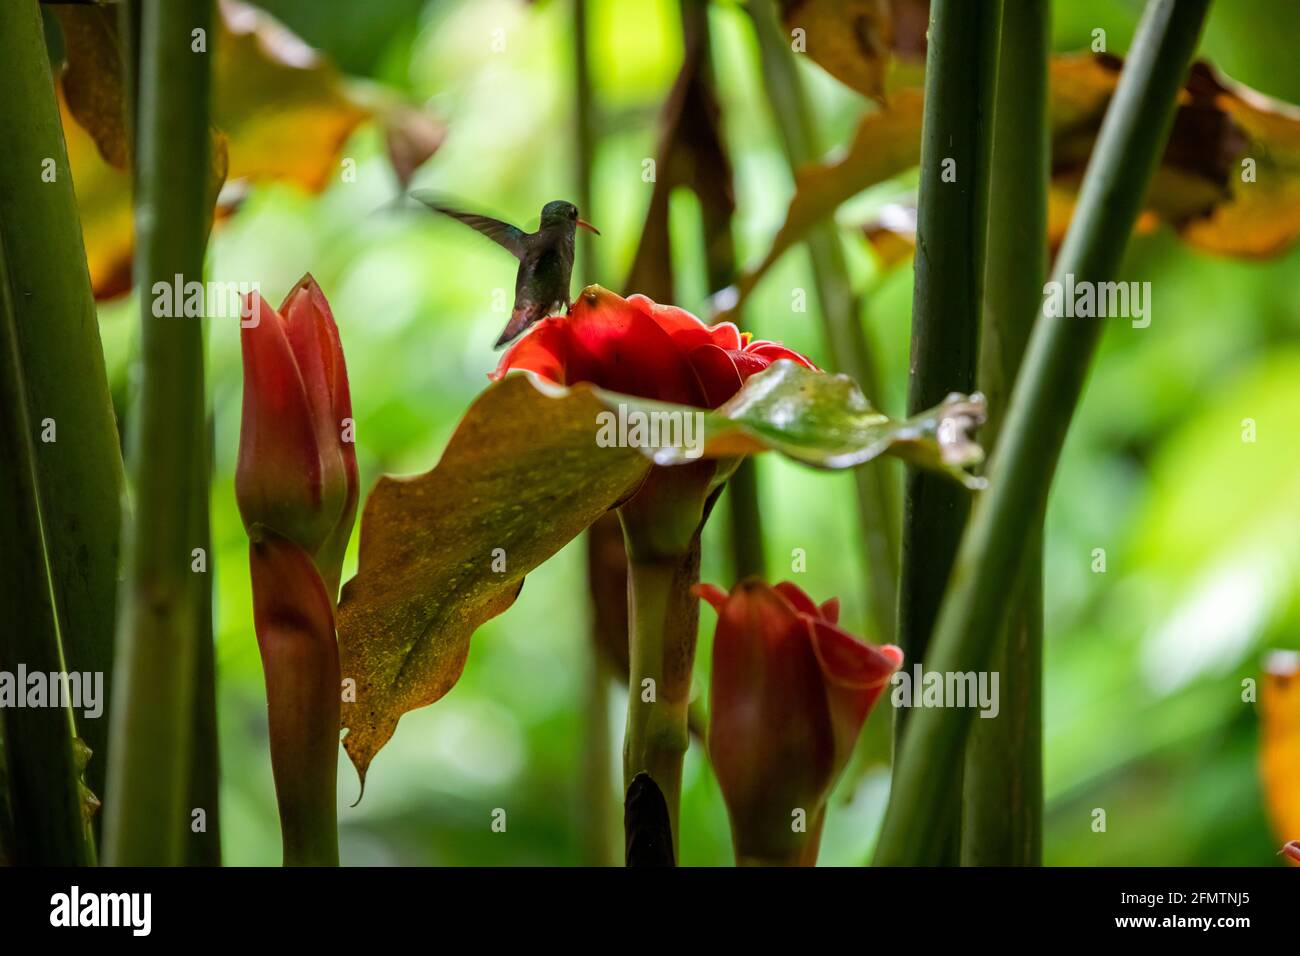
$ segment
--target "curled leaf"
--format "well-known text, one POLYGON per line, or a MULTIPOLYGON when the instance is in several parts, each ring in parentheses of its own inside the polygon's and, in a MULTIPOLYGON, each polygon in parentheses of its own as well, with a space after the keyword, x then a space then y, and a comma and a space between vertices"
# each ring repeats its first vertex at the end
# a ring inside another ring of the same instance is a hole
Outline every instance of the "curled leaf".
POLYGON ((946 474, 972 489, 983 488, 983 481, 963 470, 982 461, 982 451, 968 434, 986 418, 983 396, 951 394, 941 405, 899 422, 874 408, 849 376, 813 371, 788 360, 779 360, 766 370, 751 376, 733 398, 713 411, 691 409, 600 391, 599 395, 611 409, 617 409, 620 420, 651 422, 657 414, 661 428, 644 430, 643 452, 659 465, 683 464, 699 457, 726 458, 772 450, 815 468, 840 469, 858 466, 887 453, 946 474), (703 430, 697 442, 679 440, 687 430, 668 427, 675 415, 696 414, 703 430))

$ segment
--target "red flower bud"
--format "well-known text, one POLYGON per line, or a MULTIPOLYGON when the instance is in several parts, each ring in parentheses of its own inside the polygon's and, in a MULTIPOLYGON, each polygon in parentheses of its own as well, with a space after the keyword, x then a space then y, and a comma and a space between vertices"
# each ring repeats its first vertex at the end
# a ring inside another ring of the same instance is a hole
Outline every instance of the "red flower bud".
POLYGON ((270 530, 298 545, 313 558, 327 584, 331 599, 336 595, 342 560, 355 515, 359 489, 347 375, 338 331, 326 299, 312 277, 307 274, 288 295, 277 312, 253 292, 244 305, 250 318, 242 330, 244 377, 243 412, 236 477, 236 495, 246 529, 256 543, 270 530))
POLYGON ((567 315, 544 319, 505 353, 491 378, 496 381, 513 369, 528 370, 564 386, 584 381, 624 394, 699 407, 716 407, 734 395, 748 377, 784 357, 810 368, 815 368, 805 357, 776 343, 752 339, 729 321, 709 327, 684 309, 655 303, 641 294, 625 299, 596 285, 585 288, 567 315))
POLYGON ((772 587, 753 578, 737 585, 729 595, 708 584, 695 589, 720 614, 714 640, 710 701, 709 753, 729 811, 737 860, 741 863, 814 863, 826 804, 831 788, 847 763, 868 714, 902 660, 902 652, 894 646, 877 647, 859 640, 838 626, 838 602, 833 599, 818 607, 802 590, 787 581, 772 587))

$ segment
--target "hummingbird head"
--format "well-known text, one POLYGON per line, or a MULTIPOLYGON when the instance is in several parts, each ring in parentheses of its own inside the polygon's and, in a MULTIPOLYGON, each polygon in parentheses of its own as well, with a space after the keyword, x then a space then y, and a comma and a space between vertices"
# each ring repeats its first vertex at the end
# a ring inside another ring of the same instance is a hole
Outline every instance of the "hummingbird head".
POLYGON ((564 200, 556 200, 547 203, 542 210, 540 220, 540 228, 544 230, 551 228, 583 226, 599 236, 599 231, 589 223, 579 217, 578 210, 574 204, 564 200))

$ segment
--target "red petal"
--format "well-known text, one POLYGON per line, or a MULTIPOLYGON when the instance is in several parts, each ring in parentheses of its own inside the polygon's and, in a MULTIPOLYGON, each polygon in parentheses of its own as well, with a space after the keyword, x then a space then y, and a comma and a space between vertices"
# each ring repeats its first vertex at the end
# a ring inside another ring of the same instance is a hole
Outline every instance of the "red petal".
POLYGON ((565 320, 569 329, 569 357, 565 385, 585 381, 611 390, 642 397, 697 406, 703 406, 704 397, 694 373, 683 354, 671 337, 644 309, 600 287, 592 286, 584 290, 565 320))
POLYGON ((766 360, 767 365, 780 359, 787 359, 813 370, 817 370, 816 366, 804 356, 778 343, 762 340, 751 341, 744 349, 747 354, 754 355, 766 360))
POLYGON ((715 585, 701 583, 693 586, 691 590, 695 596, 708 602, 719 614, 727 601, 727 593, 715 585))
POLYGON ((838 597, 834 597, 829 599, 820 606, 820 617, 833 624, 837 624, 839 620, 840 608, 840 603, 838 597))
POLYGON ((808 619, 813 648, 826 680, 826 695, 834 731, 837 766, 842 766, 848 761, 864 723, 875 703, 888 685, 888 680, 904 659, 901 650, 891 645, 878 648, 860 641, 834 624, 818 619, 808 619))
POLYGON ((794 608, 797 612, 818 618, 819 612, 817 606, 807 594, 796 585, 788 581, 784 581, 775 585, 774 589, 784 597, 794 608))
POLYGON ((860 640, 829 621, 816 618, 812 630, 813 646, 819 662, 828 681, 841 686, 858 689, 874 687, 889 679, 902 662, 902 650, 892 645, 878 647, 860 640))
POLYGON ((708 407, 715 408, 730 399, 741 388, 742 380, 730 353, 714 345, 707 344, 694 348, 689 354, 689 360, 702 390, 708 407))
POLYGON ((702 345, 711 344, 726 350, 742 348, 742 338, 737 326, 730 322, 725 322, 712 326, 707 326, 697 317, 687 311, 672 305, 658 304, 642 294, 634 294, 628 297, 627 301, 654 319, 669 335, 683 352, 702 345))
POLYGON ((504 353, 496 370, 488 376, 493 381, 500 380, 508 371, 523 370, 531 371, 550 381, 560 384, 566 384, 566 368, 569 349, 569 327, 565 318, 557 316, 547 318, 538 323, 504 353))
POLYGON ((803 806, 811 816, 824 801, 838 769, 836 739, 831 721, 824 681, 808 639, 806 621, 779 592, 758 581, 745 581, 735 587, 720 614, 714 641, 710 704, 709 753, 731 817, 738 853, 777 854, 790 846, 790 808, 803 806))
POLYGON ((730 357, 742 380, 746 380, 751 376, 766 369, 771 363, 762 356, 746 351, 737 350, 729 353, 730 357))
POLYGON ((244 387, 240 442, 236 476, 236 494, 244 521, 250 532, 257 523, 274 529, 311 550, 325 533, 316 527, 322 492, 321 462, 306 389, 288 339, 285 321, 254 292, 249 297, 247 314, 261 315, 259 323, 241 328, 241 346, 244 370, 244 387))

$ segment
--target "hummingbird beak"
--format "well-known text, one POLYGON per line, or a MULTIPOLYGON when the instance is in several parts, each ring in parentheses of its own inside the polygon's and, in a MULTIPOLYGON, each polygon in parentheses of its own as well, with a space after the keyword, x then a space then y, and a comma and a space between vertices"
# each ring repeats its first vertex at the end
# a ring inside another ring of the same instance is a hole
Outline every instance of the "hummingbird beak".
POLYGON ((600 231, 588 222, 578 217, 577 221, 577 225, 586 228, 596 235, 600 236, 600 231))

